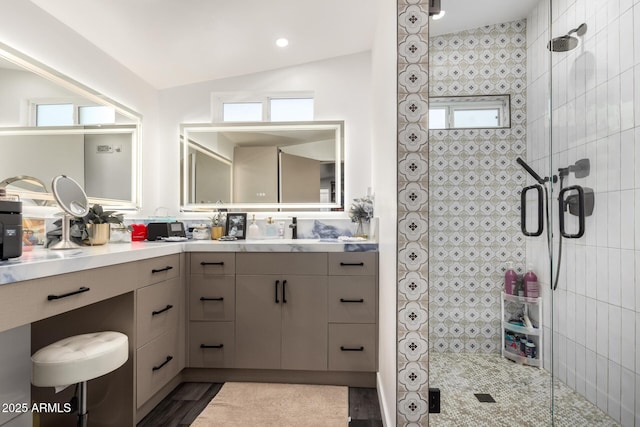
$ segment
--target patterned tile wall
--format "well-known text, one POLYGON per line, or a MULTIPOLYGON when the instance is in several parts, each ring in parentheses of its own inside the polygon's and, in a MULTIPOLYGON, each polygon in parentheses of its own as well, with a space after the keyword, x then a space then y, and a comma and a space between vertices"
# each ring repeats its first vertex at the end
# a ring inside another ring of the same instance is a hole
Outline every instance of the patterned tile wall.
POLYGON ((428 282, 429 207, 428 120, 428 68, 429 64, 428 25, 428 0, 398 0, 398 84, 397 88, 398 104, 397 126, 398 130, 398 241, 398 347, 397 361, 398 365, 397 416, 396 422, 398 426, 428 426, 428 362, 429 330, 428 305, 429 301, 428 282))
POLYGON ((519 156, 524 157, 526 143, 525 138, 526 44, 525 21, 516 21, 431 38, 429 43, 430 61, 430 96, 505 94, 511 95, 511 127, 503 129, 433 130, 429 132, 429 212, 430 228, 429 239, 430 349, 439 352, 500 352, 500 295, 506 263, 512 260, 521 273, 524 268, 525 244, 520 228, 519 192, 525 181, 524 173, 514 160, 519 156))

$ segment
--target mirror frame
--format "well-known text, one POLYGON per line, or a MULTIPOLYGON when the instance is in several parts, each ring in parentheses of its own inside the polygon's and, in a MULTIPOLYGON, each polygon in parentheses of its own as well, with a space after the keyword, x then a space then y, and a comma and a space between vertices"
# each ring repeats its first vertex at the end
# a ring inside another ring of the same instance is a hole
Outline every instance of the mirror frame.
MULTIPOLYGON (((113 107, 117 114, 131 119, 131 123, 116 124, 116 126, 130 126, 135 128, 132 137, 132 194, 131 200, 103 199, 88 196, 89 203, 98 203, 121 210, 135 210, 141 208, 141 179, 142 175, 141 158, 141 137, 142 115, 95 90, 65 75, 1 42, 0 43, 0 57, 19 66, 24 69, 33 73, 62 87, 79 96, 100 105, 113 107)), ((55 200, 51 191, 47 193, 21 192, 17 193, 20 198, 39 200, 55 200)), ((7 131, 20 129, 25 132, 29 129, 35 132, 47 130, 54 130, 58 128, 46 127, 41 128, 35 127, 14 127, 0 126, 0 131, 7 130, 7 131)), ((83 126, 60 126, 60 130, 67 130, 71 128, 79 128, 83 126)), ((94 125, 90 127, 100 127, 94 125)))
POLYGON ((343 208, 342 194, 338 189, 342 188, 342 169, 343 155, 344 121, 315 121, 311 122, 237 122, 215 123, 184 123, 180 125, 180 141, 182 153, 182 167, 181 210, 186 212, 195 211, 212 211, 220 208, 240 210, 263 209, 273 209, 278 210, 282 209, 293 210, 297 209, 312 210, 343 208), (189 132, 220 131, 231 132, 254 131, 276 131, 279 130, 335 130, 335 171, 336 201, 332 203, 226 203, 222 205, 214 203, 188 203, 189 185, 188 144, 184 144, 183 141, 189 141, 189 132))

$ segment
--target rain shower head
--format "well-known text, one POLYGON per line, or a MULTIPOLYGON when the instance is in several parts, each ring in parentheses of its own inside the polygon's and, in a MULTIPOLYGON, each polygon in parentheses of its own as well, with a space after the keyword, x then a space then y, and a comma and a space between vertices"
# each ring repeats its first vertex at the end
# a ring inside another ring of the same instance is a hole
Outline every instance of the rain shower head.
POLYGON ((566 52, 571 50, 577 47, 579 40, 574 34, 580 37, 586 33, 587 29, 587 25, 584 23, 578 27, 569 31, 566 35, 560 36, 553 39, 549 42, 547 48, 554 52, 566 52))

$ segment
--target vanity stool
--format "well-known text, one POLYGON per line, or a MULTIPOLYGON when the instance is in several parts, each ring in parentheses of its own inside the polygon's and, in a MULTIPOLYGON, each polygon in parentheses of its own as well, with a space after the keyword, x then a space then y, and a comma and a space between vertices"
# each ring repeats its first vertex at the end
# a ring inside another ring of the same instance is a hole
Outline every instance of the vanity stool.
POLYGON ((124 364, 128 360, 129 348, 127 335, 118 332, 106 331, 72 336, 53 343, 37 351, 32 357, 32 384, 41 387, 60 387, 78 383, 78 426, 87 426, 87 381, 99 377, 115 370, 124 364))

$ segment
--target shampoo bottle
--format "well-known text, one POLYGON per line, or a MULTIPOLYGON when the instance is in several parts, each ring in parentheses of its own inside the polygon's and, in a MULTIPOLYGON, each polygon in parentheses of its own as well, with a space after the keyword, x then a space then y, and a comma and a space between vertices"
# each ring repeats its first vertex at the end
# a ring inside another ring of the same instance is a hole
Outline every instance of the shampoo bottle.
POLYGON ((513 268, 513 262, 509 261, 507 265, 507 269, 505 273, 504 280, 504 290, 506 294, 515 295, 515 285, 517 278, 517 274, 513 268))
POLYGON ((529 298, 539 298, 539 289, 538 280, 536 274, 532 270, 532 266, 528 264, 527 272, 524 276, 524 280, 525 296, 529 298))

